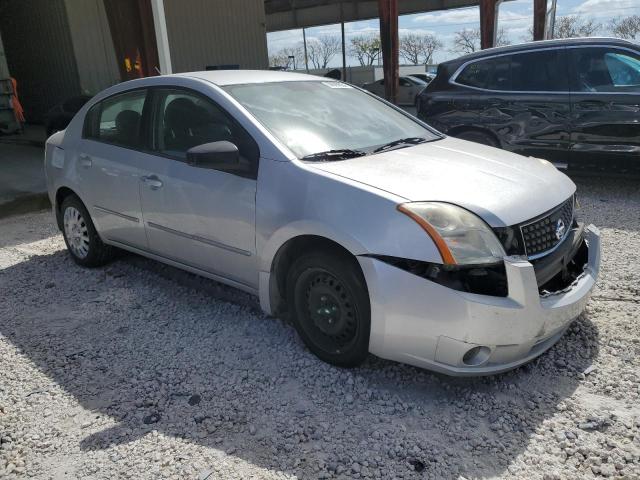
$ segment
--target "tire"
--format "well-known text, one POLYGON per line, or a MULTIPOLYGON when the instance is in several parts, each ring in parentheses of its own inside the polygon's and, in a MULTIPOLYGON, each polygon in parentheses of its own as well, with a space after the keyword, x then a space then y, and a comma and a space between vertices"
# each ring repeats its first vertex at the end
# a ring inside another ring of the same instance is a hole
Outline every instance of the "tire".
POLYGON ((108 263, 113 257, 116 250, 112 247, 104 244, 99 237, 87 209, 78 197, 74 195, 70 195, 64 199, 60 208, 60 212, 62 220, 62 230, 66 246, 73 260, 79 265, 86 267, 97 267, 108 263))
POLYGON ((499 148, 499 146, 495 139, 489 134, 478 131, 473 130, 469 130, 458 133, 460 134, 452 135, 457 138, 477 143, 497 148, 499 148))
POLYGON ((289 269, 286 286, 288 303, 292 321, 298 333, 311 352, 325 362, 342 367, 353 367, 362 363, 368 354, 370 330, 370 308, 369 297, 363 275, 355 259, 338 252, 319 251, 300 256, 289 269))

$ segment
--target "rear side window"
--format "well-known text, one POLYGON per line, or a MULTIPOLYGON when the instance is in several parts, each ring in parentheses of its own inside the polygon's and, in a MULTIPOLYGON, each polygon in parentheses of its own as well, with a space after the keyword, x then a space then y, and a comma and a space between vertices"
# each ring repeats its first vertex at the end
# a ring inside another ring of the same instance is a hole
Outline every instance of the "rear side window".
POLYGON ((491 58, 471 63, 459 74, 455 80, 459 84, 487 90, 533 92, 556 91, 568 91, 568 83, 566 66, 562 60, 564 54, 562 49, 554 49, 534 52, 518 53, 491 58))
POLYGON ((575 75, 573 82, 573 91, 586 92, 626 92, 635 93, 640 92, 640 56, 630 51, 614 49, 603 47, 595 47, 591 48, 578 48, 570 49, 575 75))
POLYGON ((108 143, 131 148, 141 149, 145 146, 142 137, 142 116, 147 94, 147 90, 136 90, 110 97, 91 107, 85 119, 84 132, 84 137, 108 143))
POLYGON ((512 79, 511 90, 529 92, 555 92, 568 90, 568 73, 565 61, 563 61, 564 53, 564 49, 551 49, 549 50, 535 51, 512 55, 511 70, 511 77, 512 79))

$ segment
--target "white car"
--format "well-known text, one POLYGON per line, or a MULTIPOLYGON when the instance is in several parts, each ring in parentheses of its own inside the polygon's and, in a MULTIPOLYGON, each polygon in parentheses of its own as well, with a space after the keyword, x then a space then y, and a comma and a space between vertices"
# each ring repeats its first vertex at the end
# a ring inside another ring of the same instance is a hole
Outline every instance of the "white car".
POLYGON ((105 264, 119 247, 228 284, 257 295, 265 312, 289 318, 310 350, 324 360, 340 366, 358 366, 369 353, 454 375, 476 375, 500 372, 529 361, 554 344, 584 308, 598 275, 600 252, 598 229, 580 224, 575 214, 575 184, 548 162, 444 136, 416 118, 362 90, 342 82, 301 74, 264 71, 217 71, 153 77, 122 83, 103 91, 83 106, 65 130, 52 135, 46 143, 45 172, 54 212, 73 261, 90 268, 105 264))
MULTIPOLYGON (((398 97, 397 102, 401 105, 417 105, 417 100, 420 93, 427 87, 428 83, 418 78, 410 76, 401 76, 399 79, 398 97)), ((364 84, 362 88, 377 95, 377 96, 385 98, 384 78, 370 83, 364 84)))

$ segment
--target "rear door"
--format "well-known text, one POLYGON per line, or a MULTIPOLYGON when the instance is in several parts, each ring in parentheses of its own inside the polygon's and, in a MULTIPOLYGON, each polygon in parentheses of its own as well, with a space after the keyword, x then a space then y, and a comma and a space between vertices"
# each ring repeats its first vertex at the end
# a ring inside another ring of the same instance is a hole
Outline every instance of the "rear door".
POLYGON ((565 48, 548 49, 522 52, 511 55, 510 70, 510 92, 509 112, 511 117, 508 141, 513 145, 513 150, 524 155, 538 157, 564 165, 568 162, 570 111, 570 99, 565 48))
POLYGON ((79 143, 77 163, 78 184, 83 188, 83 199, 87 204, 100 235, 105 239, 121 243, 138 248, 145 249, 147 244, 141 212, 140 195, 140 180, 154 159, 147 152, 142 119, 148 115, 147 89, 137 89, 108 97, 90 108, 86 116, 82 139, 79 143))
POLYGON ((455 98, 461 126, 492 131, 505 149, 524 155, 541 157, 554 162, 566 163, 568 158, 570 111, 570 100, 568 84, 568 73, 564 48, 554 48, 532 51, 516 52, 475 61, 463 67, 453 82, 468 89, 455 98))
POLYGON ((594 46, 568 47, 572 74, 572 109, 571 158, 572 166, 590 168, 602 168, 606 166, 614 166, 618 168, 638 168, 640 151, 640 54, 633 50, 621 47, 594 46))

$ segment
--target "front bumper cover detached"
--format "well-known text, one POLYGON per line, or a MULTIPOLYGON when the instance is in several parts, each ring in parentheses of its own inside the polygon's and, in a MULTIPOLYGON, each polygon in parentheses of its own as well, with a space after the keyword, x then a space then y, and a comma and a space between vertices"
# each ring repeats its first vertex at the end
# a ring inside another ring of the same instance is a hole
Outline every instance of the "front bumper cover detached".
POLYGON ((467 376, 494 374, 514 368, 533 359, 557 342, 573 320, 583 311, 598 277, 600 261, 600 233, 594 225, 585 228, 585 242, 588 249, 588 259, 583 271, 570 285, 560 291, 540 295, 534 265, 520 257, 506 257, 504 261, 508 283, 508 297, 481 295, 454 290, 411 274, 373 257, 358 257, 370 291, 371 305, 371 323, 370 352, 381 357, 452 375, 467 376))

